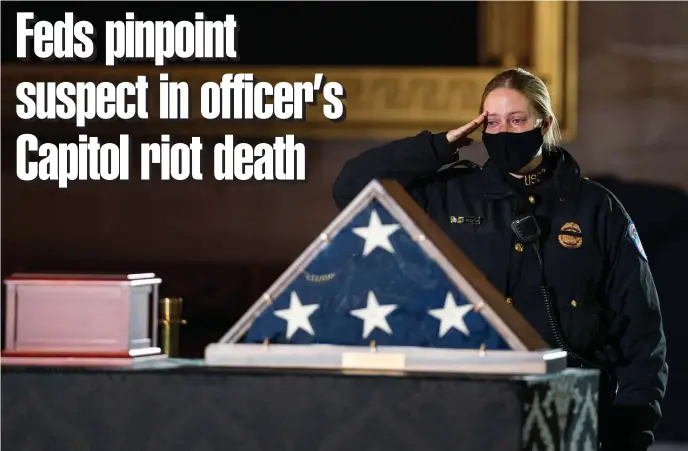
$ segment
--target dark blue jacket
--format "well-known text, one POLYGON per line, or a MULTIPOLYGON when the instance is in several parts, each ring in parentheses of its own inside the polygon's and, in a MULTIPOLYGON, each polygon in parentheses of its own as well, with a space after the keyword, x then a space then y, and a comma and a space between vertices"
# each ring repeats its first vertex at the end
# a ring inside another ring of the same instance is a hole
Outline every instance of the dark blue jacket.
POLYGON ((560 330, 566 343, 576 353, 603 369, 603 386, 600 402, 600 438, 605 450, 646 450, 654 440, 653 432, 661 418, 660 406, 667 384, 666 346, 658 298, 642 245, 631 219, 615 196, 600 185, 581 176, 577 162, 562 148, 553 153, 553 175, 531 192, 524 193, 506 180, 489 161, 481 168, 476 165, 458 166, 439 171, 441 167, 458 160, 457 149, 447 142, 445 134, 423 133, 367 151, 346 163, 334 185, 332 195, 341 210, 373 179, 394 179, 406 188, 415 199, 504 296, 540 333, 552 347, 558 347, 545 311, 540 290, 543 280, 550 287, 560 330), (533 248, 518 241, 509 224, 516 216, 531 212, 537 217, 541 230, 542 266, 533 248))

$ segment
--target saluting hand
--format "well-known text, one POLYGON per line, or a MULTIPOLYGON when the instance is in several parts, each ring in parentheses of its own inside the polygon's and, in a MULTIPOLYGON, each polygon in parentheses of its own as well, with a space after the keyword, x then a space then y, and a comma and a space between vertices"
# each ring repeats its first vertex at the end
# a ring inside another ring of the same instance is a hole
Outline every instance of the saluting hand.
POLYGON ((454 143, 458 147, 463 147, 470 144, 474 141, 468 137, 472 132, 476 130, 479 126, 485 122, 487 115, 487 111, 485 111, 472 121, 471 122, 456 129, 449 131, 446 136, 449 143, 454 143))

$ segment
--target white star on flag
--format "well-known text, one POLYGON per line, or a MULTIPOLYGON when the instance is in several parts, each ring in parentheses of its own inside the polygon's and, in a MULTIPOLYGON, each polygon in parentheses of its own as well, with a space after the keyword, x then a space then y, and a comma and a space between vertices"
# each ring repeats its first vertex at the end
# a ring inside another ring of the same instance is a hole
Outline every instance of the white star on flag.
POLYGON ((366 339, 375 328, 378 328, 391 335, 392 331, 386 319, 387 314, 388 315, 396 309, 398 305, 379 305, 378 301, 372 291, 368 291, 367 304, 365 308, 353 310, 349 313, 352 315, 364 321, 362 338, 366 339))
POLYGON ((358 227, 353 229, 354 233, 365 240, 363 255, 364 257, 370 254, 375 249, 379 247, 384 249, 391 253, 394 253, 394 249, 388 238, 401 227, 397 224, 383 225, 376 211, 373 210, 370 217, 369 225, 366 227, 358 227))
POLYGON ((450 329, 454 328, 466 335, 470 335, 468 328, 465 323, 464 318, 467 313, 473 310, 474 306, 471 304, 457 306, 454 297, 451 292, 448 292, 445 301, 444 307, 440 309, 434 309, 429 311, 430 315, 440 320, 439 335, 440 338, 444 336, 450 329))
POLYGON ((280 310, 274 312, 275 316, 287 321, 287 329, 286 338, 290 339, 299 329, 303 330, 312 336, 316 335, 310 323, 309 318, 320 306, 316 304, 310 305, 302 305, 296 293, 297 292, 292 292, 290 298, 290 305, 288 309, 280 310))

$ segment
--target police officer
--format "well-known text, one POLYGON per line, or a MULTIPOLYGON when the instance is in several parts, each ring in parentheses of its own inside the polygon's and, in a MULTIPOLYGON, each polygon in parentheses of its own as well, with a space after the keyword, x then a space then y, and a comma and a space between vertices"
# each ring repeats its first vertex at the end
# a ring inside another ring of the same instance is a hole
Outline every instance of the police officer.
POLYGON ((630 217, 613 194, 600 185, 581 176, 578 165, 571 155, 559 146, 560 135, 546 86, 540 79, 522 69, 511 69, 496 75, 484 89, 479 116, 469 124, 443 134, 422 133, 369 150, 347 162, 333 186, 333 196, 341 210, 373 179, 394 179, 406 188, 423 209, 434 219, 515 308, 534 326, 551 346, 567 349, 572 365, 601 368, 600 437, 603 450, 624 451, 646 450, 654 441, 653 432, 661 418, 660 406, 667 384, 666 346, 658 298, 643 247, 630 217), (458 161, 458 149, 470 142, 468 135, 482 127, 482 139, 490 160, 481 168, 471 162, 462 162, 440 171, 444 167, 458 161))

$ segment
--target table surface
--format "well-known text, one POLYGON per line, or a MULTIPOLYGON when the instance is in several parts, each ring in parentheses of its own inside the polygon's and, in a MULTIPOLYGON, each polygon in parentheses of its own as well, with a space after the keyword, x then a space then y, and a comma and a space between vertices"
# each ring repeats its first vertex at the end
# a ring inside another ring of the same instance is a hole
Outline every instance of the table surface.
POLYGON ((497 374, 493 375, 458 373, 451 374, 439 373, 400 372, 335 370, 317 369, 288 369, 280 368, 276 369, 243 367, 224 367, 207 365, 203 359, 190 359, 168 358, 137 362, 130 366, 108 367, 84 366, 48 366, 32 365, 28 366, 14 365, 1 365, 1 373, 10 374, 29 373, 33 374, 50 373, 108 373, 119 374, 123 373, 142 374, 150 373, 189 374, 233 373, 239 375, 268 375, 301 374, 309 376, 318 375, 333 377, 339 376, 344 377, 354 376, 365 377, 401 377, 415 379, 423 379, 434 378, 479 381, 477 380, 496 381, 544 382, 562 377, 575 375, 579 376, 596 374, 597 370, 569 368, 559 373, 526 375, 509 375, 497 374))

